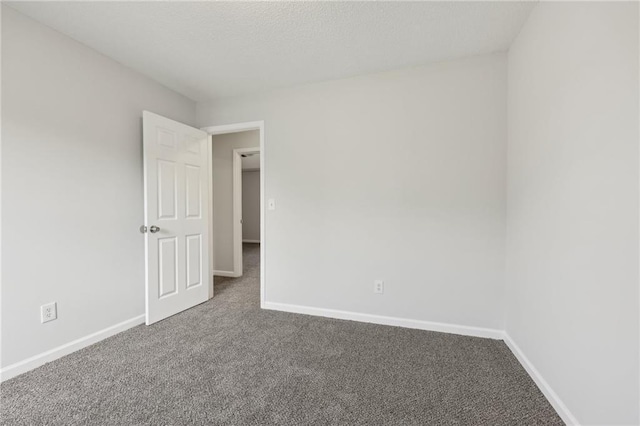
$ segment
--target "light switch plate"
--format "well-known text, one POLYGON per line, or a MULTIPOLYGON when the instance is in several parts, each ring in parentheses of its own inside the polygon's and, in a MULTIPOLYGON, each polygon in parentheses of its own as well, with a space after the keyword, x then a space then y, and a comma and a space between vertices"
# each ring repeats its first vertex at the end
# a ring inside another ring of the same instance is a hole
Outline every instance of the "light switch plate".
POLYGON ((275 203, 275 199, 268 199, 268 210, 275 210, 276 208, 275 203))

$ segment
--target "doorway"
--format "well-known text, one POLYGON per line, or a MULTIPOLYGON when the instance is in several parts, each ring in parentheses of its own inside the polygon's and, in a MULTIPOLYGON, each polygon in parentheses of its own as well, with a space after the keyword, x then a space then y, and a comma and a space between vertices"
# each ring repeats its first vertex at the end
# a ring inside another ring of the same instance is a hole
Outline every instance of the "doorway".
MULTIPOLYGON (((260 156, 260 150, 258 146, 248 148, 237 148, 233 150, 232 164, 233 172, 232 192, 233 204, 233 243, 234 277, 242 276, 244 272, 243 263, 244 252, 243 248, 245 244, 260 244, 260 156)), ((219 229, 224 224, 217 224, 219 229)))
MULTIPOLYGON (((202 128, 210 135, 209 152, 209 176, 211 184, 209 194, 210 218, 210 254, 211 276, 237 278, 243 276, 243 244, 247 244, 254 258, 259 245, 260 297, 260 305, 264 306, 265 294, 265 254, 266 248, 265 233, 265 210, 264 193, 265 183, 264 122, 250 122, 202 128), (247 190, 243 192, 243 183, 247 190), (243 194, 246 201, 243 204, 243 194), (244 212, 242 207, 248 207, 244 212)), ((210 282, 209 297, 214 297, 214 278, 210 282)))

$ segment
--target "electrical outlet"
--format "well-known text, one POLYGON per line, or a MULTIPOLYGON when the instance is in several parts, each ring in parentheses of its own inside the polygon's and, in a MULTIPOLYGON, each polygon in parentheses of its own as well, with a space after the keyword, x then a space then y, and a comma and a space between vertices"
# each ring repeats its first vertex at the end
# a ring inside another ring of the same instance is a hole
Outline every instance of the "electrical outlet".
POLYGON ((384 292, 384 281, 380 280, 376 280, 375 282, 374 280, 374 293, 379 294, 383 294, 384 292))
POLYGON ((41 306, 41 322, 44 323, 58 319, 57 318, 57 308, 56 301, 52 303, 46 304, 41 306))

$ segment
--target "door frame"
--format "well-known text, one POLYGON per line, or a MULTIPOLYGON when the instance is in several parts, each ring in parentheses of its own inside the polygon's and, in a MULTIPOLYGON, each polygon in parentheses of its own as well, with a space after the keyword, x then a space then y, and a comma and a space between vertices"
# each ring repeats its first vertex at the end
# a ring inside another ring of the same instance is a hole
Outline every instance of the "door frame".
MULTIPOLYGON (((214 261, 215 250, 214 245, 213 211, 213 169, 212 160, 213 136, 244 131, 258 130, 260 143, 259 149, 260 153, 260 304, 262 309, 266 299, 266 246, 265 187, 265 148, 264 121, 254 121, 204 127, 200 128, 209 134, 208 155, 209 189, 209 238, 210 260, 209 289, 209 297, 212 298, 214 294, 213 277, 215 268, 214 261)), ((234 236, 234 276, 242 276, 242 242, 241 227, 235 224, 237 216, 241 218, 241 199, 239 211, 236 202, 236 176, 235 157, 240 155, 234 151, 234 206, 233 210, 234 222, 233 232, 234 236), (241 244, 236 248, 238 239, 241 244), (236 269, 239 263, 240 270, 236 269), (239 250, 239 262, 237 258, 239 250)), ((250 151, 255 151, 257 148, 245 148, 250 151)))

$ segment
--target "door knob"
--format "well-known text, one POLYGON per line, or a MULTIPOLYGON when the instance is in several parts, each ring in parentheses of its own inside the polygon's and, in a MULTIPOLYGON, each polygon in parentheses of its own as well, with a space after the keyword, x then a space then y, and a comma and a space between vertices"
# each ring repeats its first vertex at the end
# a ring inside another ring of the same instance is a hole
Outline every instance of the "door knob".
POLYGON ((158 226, 152 225, 149 229, 150 232, 152 233, 156 233, 160 231, 160 228, 158 226))

